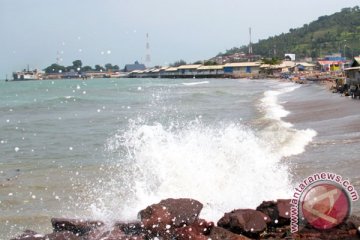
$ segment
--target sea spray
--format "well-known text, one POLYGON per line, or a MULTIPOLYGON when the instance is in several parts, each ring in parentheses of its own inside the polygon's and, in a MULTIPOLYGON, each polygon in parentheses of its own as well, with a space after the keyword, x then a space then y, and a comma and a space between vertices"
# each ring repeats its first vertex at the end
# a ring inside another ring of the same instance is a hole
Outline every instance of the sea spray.
MULTIPOLYGON (((197 199, 205 204, 202 216, 206 218, 216 220, 226 211, 241 207, 254 207, 264 199, 272 199, 282 197, 286 197, 290 189, 289 177, 287 167, 279 164, 280 158, 269 152, 268 144, 255 136, 251 129, 239 123, 230 123, 223 126, 205 126, 201 121, 196 120, 180 128, 167 129, 159 123, 151 125, 134 122, 130 123, 129 130, 118 134, 109 140, 108 145, 109 151, 120 151, 119 162, 121 162, 119 169, 113 168, 111 174, 112 180, 108 185, 108 190, 112 196, 109 200, 110 207, 117 201, 116 208, 101 210, 107 212, 114 211, 115 216, 129 219, 135 218, 137 211, 153 203, 169 197, 174 198, 187 197, 197 199), (120 207, 125 207, 118 213, 120 207)), ((104 207, 103 202, 99 206, 104 207)))
POLYGON ((279 85, 281 86, 266 93, 258 105, 264 111, 264 120, 269 122, 263 128, 257 129, 241 122, 205 123, 198 119, 188 122, 182 120, 162 122, 151 121, 140 117, 135 120, 130 120, 127 128, 121 129, 113 136, 108 139, 106 147, 110 160, 106 168, 106 177, 102 177, 102 182, 94 185, 90 194, 93 200, 91 207, 94 217, 110 221, 121 219, 130 220, 137 218, 137 212, 148 205, 166 198, 182 198, 187 197, 196 199, 204 203, 204 208, 201 214, 204 218, 216 221, 226 212, 238 208, 254 208, 262 201, 267 199, 288 198, 291 193, 291 176, 287 164, 282 161, 284 157, 301 153, 316 134, 313 130, 296 130, 290 124, 281 120, 288 114, 278 102, 278 96, 294 90, 295 86, 279 85))

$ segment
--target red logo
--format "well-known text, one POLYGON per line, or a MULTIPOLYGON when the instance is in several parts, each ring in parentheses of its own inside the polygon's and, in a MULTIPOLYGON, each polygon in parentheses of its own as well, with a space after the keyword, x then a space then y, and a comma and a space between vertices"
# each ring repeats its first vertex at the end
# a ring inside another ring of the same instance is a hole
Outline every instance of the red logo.
POLYGON ((334 227, 343 222, 348 215, 350 211, 350 202, 348 197, 346 193, 340 188, 330 183, 323 183, 315 186, 309 189, 306 193, 301 206, 302 208, 303 215, 307 222, 315 228, 320 229, 329 229, 334 227))

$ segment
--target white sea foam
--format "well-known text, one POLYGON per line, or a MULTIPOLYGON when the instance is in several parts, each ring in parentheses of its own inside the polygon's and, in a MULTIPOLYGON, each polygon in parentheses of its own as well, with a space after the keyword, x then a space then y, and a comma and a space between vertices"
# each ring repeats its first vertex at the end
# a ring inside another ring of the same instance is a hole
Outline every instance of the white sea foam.
POLYGON ((208 81, 203 81, 199 82, 195 82, 183 83, 182 84, 186 86, 191 86, 204 84, 208 84, 210 82, 208 81))
POLYGON ((269 126, 262 130, 260 134, 262 139, 265 139, 272 142, 273 152, 276 152, 279 156, 283 157, 287 157, 293 155, 299 154, 305 151, 306 145, 311 142, 313 138, 317 135, 316 131, 312 129, 308 129, 300 130, 293 128, 293 124, 284 121, 283 118, 287 116, 290 112, 284 109, 284 108, 279 102, 278 97, 282 94, 289 93, 295 90, 301 86, 293 83, 283 83, 279 89, 266 91, 264 94, 264 98, 261 99, 261 107, 265 112, 265 116, 267 119, 274 120, 269 126))
POLYGON ((264 200, 271 200, 290 197, 292 189, 291 178, 287 165, 282 162, 283 157, 301 153, 316 134, 313 130, 297 130, 280 119, 288 114, 277 101, 279 95, 293 90, 297 87, 286 85, 278 90, 267 91, 260 104, 266 110, 265 114, 271 123, 268 127, 257 131, 240 123, 231 123, 209 126, 197 119, 189 123, 173 123, 166 126, 160 123, 149 123, 144 120, 131 120, 127 129, 121 130, 107 141, 107 151, 113 156, 114 163, 107 172, 109 179, 95 188, 95 192, 91 194, 95 199, 91 207, 96 218, 101 218, 109 221, 119 219, 136 219, 137 212, 148 205, 167 198, 182 198, 187 197, 196 199, 204 203, 204 208, 201 214, 204 218, 216 221, 226 212, 238 208, 254 208, 264 200))
MULTIPOLYGON (((101 202, 101 206, 115 207, 111 210, 107 209, 105 212, 115 211, 122 205, 122 212, 116 212, 115 216, 130 219, 135 217, 138 210, 166 198, 179 198, 188 197, 196 199, 205 204, 202 216, 209 219, 216 220, 225 212, 236 208, 247 207, 255 207, 265 199, 275 199, 288 196, 290 189, 288 169, 284 166, 279 164, 280 157, 270 152, 268 144, 255 136, 252 130, 240 124, 233 124, 217 128, 204 126, 201 122, 195 121, 184 128, 173 130, 164 128, 161 124, 149 125, 133 123, 129 130, 110 139, 108 145, 110 151, 119 151, 126 154, 125 158, 121 159, 121 169, 113 172, 113 181, 109 186, 108 192, 113 196, 107 204, 101 202), (127 199, 119 199, 119 195, 124 197, 127 199), (113 206, 114 198, 117 203, 113 206)), ((100 201, 108 201, 104 198, 100 201)), ((110 214, 106 214, 107 219, 110 214)))

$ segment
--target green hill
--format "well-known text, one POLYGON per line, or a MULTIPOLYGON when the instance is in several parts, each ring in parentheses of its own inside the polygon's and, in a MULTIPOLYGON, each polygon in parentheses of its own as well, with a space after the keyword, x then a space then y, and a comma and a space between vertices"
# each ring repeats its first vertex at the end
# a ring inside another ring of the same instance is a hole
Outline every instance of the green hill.
MULTIPOLYGON (((259 42, 253 44, 253 53, 265 57, 274 57, 274 52, 276 52, 276 57, 283 57, 285 53, 295 53, 299 57, 311 57, 315 58, 334 53, 339 53, 344 54, 344 48, 346 57, 350 58, 360 54, 360 8, 357 6, 353 8, 345 8, 338 12, 329 16, 323 16, 314 21, 299 28, 294 29, 290 29, 288 33, 284 33, 277 36, 271 37, 265 40, 259 40, 259 42)), ((243 46, 239 48, 233 48, 226 51, 226 53, 220 55, 228 55, 240 52, 248 52, 248 46, 243 46)))

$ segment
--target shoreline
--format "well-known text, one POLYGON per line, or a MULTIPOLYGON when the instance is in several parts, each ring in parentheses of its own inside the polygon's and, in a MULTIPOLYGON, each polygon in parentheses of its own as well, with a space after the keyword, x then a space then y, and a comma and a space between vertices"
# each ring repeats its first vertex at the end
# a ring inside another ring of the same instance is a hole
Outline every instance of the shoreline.
MULTIPOLYGON (((297 89, 292 96, 286 96, 286 101, 283 107, 291 113, 283 119, 293 124, 296 129, 314 129, 318 134, 306 147, 305 151, 299 155, 295 156, 291 156, 288 160, 293 169, 295 176, 294 183, 298 182, 315 172, 334 171, 353 182, 355 189, 360 189, 360 178, 357 173, 355 165, 357 159, 353 154, 360 146, 359 132, 360 126, 360 115, 356 110, 358 107, 358 101, 342 95, 332 92, 335 82, 325 81, 312 84, 304 84, 302 88, 297 89)), ((359 215, 360 213, 360 204, 358 201, 353 203, 353 213, 359 215)))

